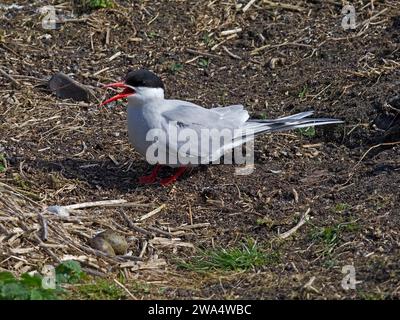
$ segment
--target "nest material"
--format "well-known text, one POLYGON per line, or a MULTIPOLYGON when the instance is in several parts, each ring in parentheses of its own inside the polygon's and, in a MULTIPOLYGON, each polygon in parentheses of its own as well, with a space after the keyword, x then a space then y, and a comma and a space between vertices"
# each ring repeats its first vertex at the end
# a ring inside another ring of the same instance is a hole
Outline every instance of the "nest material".
MULTIPOLYGON (((0 182, 0 271, 10 271, 17 274, 33 271, 40 271, 44 265, 54 265, 66 260, 78 260, 83 266, 85 271, 94 275, 103 276, 122 269, 133 271, 145 269, 159 269, 167 263, 158 257, 158 248, 173 247, 194 247, 189 243, 183 242, 173 235, 182 234, 184 229, 175 228, 175 233, 150 226, 145 228, 133 223, 124 212, 123 217, 127 220, 128 228, 120 226, 122 230, 117 231, 136 240, 142 245, 132 248, 132 241, 130 246, 131 254, 122 256, 110 256, 89 246, 90 240, 95 235, 97 230, 95 226, 99 219, 98 215, 92 216, 83 214, 78 216, 62 217, 49 212, 46 207, 28 198, 9 185, 0 182), (163 237, 156 237, 157 233, 163 237)), ((105 221, 111 217, 105 217, 101 224, 110 226, 114 224, 110 221, 105 221)))

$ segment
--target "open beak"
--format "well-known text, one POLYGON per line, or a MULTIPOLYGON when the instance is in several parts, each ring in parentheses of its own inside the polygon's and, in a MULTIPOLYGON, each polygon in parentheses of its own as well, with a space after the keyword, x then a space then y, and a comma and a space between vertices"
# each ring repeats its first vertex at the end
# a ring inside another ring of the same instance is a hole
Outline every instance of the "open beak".
POLYGON ((106 88, 123 88, 124 90, 120 93, 108 99, 100 104, 100 106, 103 106, 112 102, 115 101, 126 98, 134 94, 135 93, 134 89, 127 85, 123 82, 116 82, 118 83, 113 83, 103 86, 106 88))

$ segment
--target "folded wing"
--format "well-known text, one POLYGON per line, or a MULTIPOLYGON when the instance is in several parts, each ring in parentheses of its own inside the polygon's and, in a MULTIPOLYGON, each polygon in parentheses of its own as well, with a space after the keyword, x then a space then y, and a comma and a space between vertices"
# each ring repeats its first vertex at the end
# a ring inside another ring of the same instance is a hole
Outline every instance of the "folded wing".
POLYGON ((190 162, 201 161, 201 163, 205 163, 214 161, 220 158, 224 153, 253 139, 257 135, 265 133, 290 130, 298 128, 329 124, 337 123, 341 123, 341 120, 326 118, 307 118, 313 114, 313 110, 271 120, 249 119, 249 115, 242 105, 235 105, 210 109, 206 109, 194 104, 176 100, 172 100, 172 107, 168 110, 162 113, 162 128, 166 132, 173 133, 172 138, 166 141, 167 148, 164 152, 174 153, 190 162))

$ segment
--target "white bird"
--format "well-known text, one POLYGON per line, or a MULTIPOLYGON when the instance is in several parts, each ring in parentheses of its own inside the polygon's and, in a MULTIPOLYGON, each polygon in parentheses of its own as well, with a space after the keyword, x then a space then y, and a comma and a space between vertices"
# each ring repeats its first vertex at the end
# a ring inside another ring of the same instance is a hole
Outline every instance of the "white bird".
POLYGON ((234 105, 207 109, 190 102, 178 100, 164 99, 164 84, 158 76, 147 70, 142 69, 135 71, 129 71, 123 82, 113 83, 105 86, 115 88, 124 88, 122 92, 105 101, 101 105, 125 98, 129 99, 127 111, 129 140, 135 149, 145 157, 147 161, 156 164, 151 174, 140 178, 139 183, 154 183, 162 165, 179 168, 174 175, 161 181, 162 186, 171 183, 183 174, 188 166, 214 162, 233 149, 253 139, 260 134, 328 124, 343 123, 341 120, 326 118, 309 118, 313 111, 304 112, 272 120, 249 119, 249 115, 242 105, 234 105), (223 131, 231 134, 230 138, 222 139, 220 134, 216 140, 220 142, 216 148, 213 138, 223 131), (173 131, 175 137, 188 132, 195 133, 188 139, 170 139, 173 131), (157 140, 156 160, 149 160, 149 151, 155 144, 155 140, 157 140), (158 133, 156 139, 149 139, 149 132, 158 133), (212 132, 208 136, 201 133, 212 132))

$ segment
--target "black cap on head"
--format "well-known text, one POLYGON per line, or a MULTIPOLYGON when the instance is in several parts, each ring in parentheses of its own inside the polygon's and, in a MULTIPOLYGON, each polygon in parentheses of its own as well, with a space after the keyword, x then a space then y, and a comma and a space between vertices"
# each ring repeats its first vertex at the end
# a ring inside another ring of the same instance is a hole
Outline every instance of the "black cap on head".
POLYGON ((161 79, 155 74, 149 71, 144 69, 140 69, 140 70, 133 71, 129 71, 126 76, 125 79, 125 83, 128 85, 135 87, 161 88, 164 89, 164 85, 161 79))

